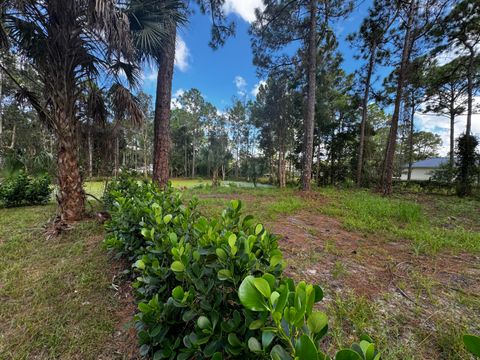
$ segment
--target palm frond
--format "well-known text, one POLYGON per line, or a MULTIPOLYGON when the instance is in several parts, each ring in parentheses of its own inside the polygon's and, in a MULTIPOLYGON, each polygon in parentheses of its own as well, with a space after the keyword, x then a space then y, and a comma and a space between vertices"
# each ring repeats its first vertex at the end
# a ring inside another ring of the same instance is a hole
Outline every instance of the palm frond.
POLYGON ((129 90, 119 83, 114 83, 109 91, 111 98, 114 115, 115 119, 117 123, 123 120, 127 120, 131 125, 138 127, 142 125, 145 117, 141 108, 140 104, 138 100, 129 90))

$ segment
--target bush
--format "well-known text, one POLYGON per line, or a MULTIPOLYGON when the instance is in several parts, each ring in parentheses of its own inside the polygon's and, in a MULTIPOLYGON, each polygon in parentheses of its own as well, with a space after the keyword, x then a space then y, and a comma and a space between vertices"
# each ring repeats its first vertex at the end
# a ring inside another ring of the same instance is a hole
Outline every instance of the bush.
POLYGON ((0 204, 5 207, 14 207, 28 205, 35 205, 44 204, 48 202, 51 196, 52 190, 50 177, 46 175, 35 177, 27 176, 24 172, 20 172, 8 178, 0 184, 0 204))
MULTIPOLYGON (((161 192, 150 182, 133 180, 126 177, 112 184, 107 196, 110 200, 112 218, 107 224, 106 245, 131 259, 136 277, 133 286, 140 301, 135 319, 141 347, 140 351, 143 356, 150 355, 155 359, 227 359, 234 358, 257 359, 261 358, 288 359, 295 357, 299 359, 321 359, 316 351, 314 358, 294 347, 285 345, 286 337, 281 335, 281 325, 295 317, 295 335, 291 333, 292 339, 299 347, 304 348, 306 339, 302 334, 316 341, 320 339, 307 330, 309 324, 320 315, 311 312, 312 300, 320 300, 321 288, 301 283, 297 286, 299 295, 293 291, 293 281, 280 277, 285 264, 276 238, 250 216, 241 216, 241 201, 233 200, 218 218, 207 219, 198 214, 196 199, 192 200, 186 205, 182 205, 181 194, 170 187, 161 192), (246 291, 251 296, 265 296, 257 302, 270 305, 263 307, 252 307, 248 300, 242 299, 242 292, 249 283, 257 287, 246 291), (280 298, 286 313, 278 315, 270 311, 274 308, 279 310, 280 298), (311 288, 316 293, 311 299, 311 288)), ((327 329, 322 327, 323 335, 327 329)), ((370 359, 374 357, 358 357, 370 359)))
POLYGON ((461 197, 472 195, 472 185, 474 182, 478 170, 477 166, 478 156, 476 152, 476 148, 478 144, 478 140, 474 136, 463 134, 458 138, 456 151, 457 161, 457 195, 461 197))

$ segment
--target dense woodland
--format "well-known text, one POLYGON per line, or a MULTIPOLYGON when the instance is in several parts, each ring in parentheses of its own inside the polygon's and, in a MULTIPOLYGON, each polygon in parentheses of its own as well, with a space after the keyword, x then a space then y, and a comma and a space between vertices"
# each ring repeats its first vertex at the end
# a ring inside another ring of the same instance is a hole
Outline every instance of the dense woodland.
POLYGON ((221 47, 234 33, 234 24, 227 19, 222 9, 223 1, 164 1, 153 4, 149 1, 75 0, 66 4, 62 1, 3 0, 0 18, 0 160, 4 175, 20 169, 30 173, 49 172, 55 175, 60 188, 59 201, 65 220, 82 217, 84 197, 82 179, 117 175, 120 171, 133 170, 152 176, 162 185, 171 177, 208 177, 216 184, 224 179, 246 179, 250 181, 267 181, 283 187, 290 183, 308 191, 314 185, 350 183, 374 188, 388 195, 403 166, 420 160, 438 156, 441 144, 440 135, 416 129, 415 114, 423 113, 450 118, 449 164, 437 178, 446 183, 461 183, 459 194, 469 194, 478 173, 477 140, 472 132, 472 115, 479 111, 475 99, 480 90, 480 4, 474 0, 375 0, 357 32, 349 35, 347 41, 364 65, 354 73, 344 72, 334 26, 347 19, 358 4, 352 1, 276 1, 264 0, 265 10, 257 13, 250 32, 254 63, 263 82, 254 101, 236 95, 227 109, 216 109, 198 89, 190 89, 172 101, 171 89, 176 30, 185 25, 191 10, 202 11, 213 18, 211 48, 221 47), (155 99, 139 89, 140 70, 147 62, 158 66, 158 84, 155 99), (459 115, 467 115, 462 133, 455 133, 454 128, 459 115), (390 75, 382 78, 380 69, 388 69, 390 75))

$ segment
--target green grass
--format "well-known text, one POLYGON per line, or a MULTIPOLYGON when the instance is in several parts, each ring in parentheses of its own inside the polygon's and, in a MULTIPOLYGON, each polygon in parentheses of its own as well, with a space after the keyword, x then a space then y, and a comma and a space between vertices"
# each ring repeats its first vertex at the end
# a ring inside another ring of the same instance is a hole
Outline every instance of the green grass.
POLYGON ((398 197, 388 198, 366 191, 350 190, 331 191, 331 189, 320 190, 329 200, 328 206, 318 207, 319 211, 327 215, 341 218, 345 227, 349 230, 381 234, 386 240, 399 239, 408 239, 416 253, 435 253, 445 249, 457 251, 480 252, 480 232, 475 229, 479 224, 478 218, 474 219, 472 215, 478 214, 480 203, 474 199, 466 201, 455 197, 431 196, 424 203, 416 201, 411 197, 406 199, 398 197), (447 220, 453 216, 459 219, 454 227, 445 226, 447 220))
POLYGON ((55 212, 54 206, 49 205, 42 207, 29 207, 0 210, 0 277, 0 359, 96 359, 102 354, 118 320, 114 316, 117 304, 110 282, 113 266, 102 246, 103 228, 93 221, 86 221, 75 225, 74 229, 55 239, 46 240, 41 227, 55 212))

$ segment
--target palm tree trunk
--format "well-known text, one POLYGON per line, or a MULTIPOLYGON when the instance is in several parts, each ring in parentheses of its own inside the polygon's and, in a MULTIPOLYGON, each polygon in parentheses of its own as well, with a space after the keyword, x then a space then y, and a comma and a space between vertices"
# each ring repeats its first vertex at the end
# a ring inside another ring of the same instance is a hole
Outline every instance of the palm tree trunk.
POLYGON ((169 29, 169 39, 162 50, 158 60, 159 70, 158 69, 155 111, 154 128, 154 160, 153 179, 162 187, 166 186, 169 178, 170 133, 169 132, 171 97, 173 75, 175 54, 176 26, 172 24, 169 29))
POLYGON ((416 0, 412 0, 410 4, 404 41, 401 61, 398 78, 394 108, 386 151, 381 183, 383 195, 390 195, 392 192, 392 187, 394 164, 394 160, 397 137, 399 116, 401 102, 403 91, 405 77, 412 46, 412 29, 416 11, 416 0))
POLYGON ((304 137, 302 181, 302 190, 307 191, 311 190, 311 177, 312 171, 313 149, 314 123, 315 112, 316 92, 316 77, 317 37, 317 0, 310 0, 309 10, 310 14, 309 27, 308 56, 307 65, 308 63, 307 86, 307 106, 306 117, 304 123, 304 137))
POLYGON ((375 41, 372 45, 365 83, 364 95, 362 103, 362 117, 360 129, 360 137, 358 158, 356 178, 357 186, 360 187, 362 182, 362 178, 364 159, 365 135, 368 113, 368 104, 371 78, 373 71, 375 61, 376 53, 376 44, 375 41))
POLYGON ((55 116, 57 117, 56 124, 62 124, 61 131, 57 131, 58 147, 57 161, 59 188, 59 195, 58 199, 61 219, 65 221, 77 221, 83 219, 85 212, 85 194, 82 186, 82 182, 78 164, 77 139, 75 132, 75 124, 62 109, 57 109, 55 116))

